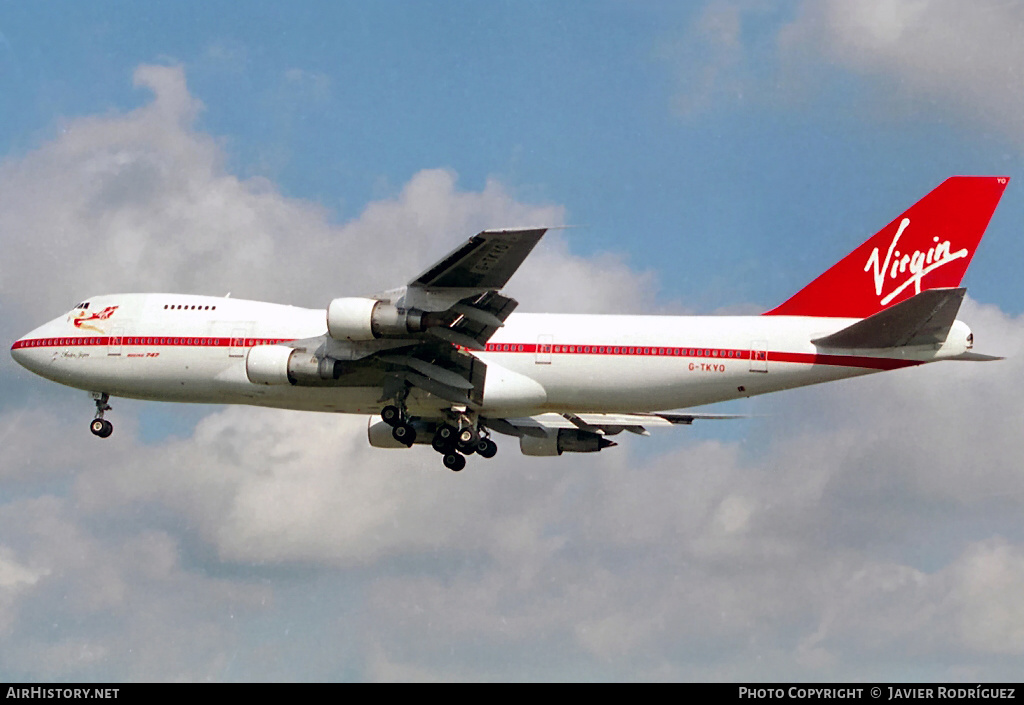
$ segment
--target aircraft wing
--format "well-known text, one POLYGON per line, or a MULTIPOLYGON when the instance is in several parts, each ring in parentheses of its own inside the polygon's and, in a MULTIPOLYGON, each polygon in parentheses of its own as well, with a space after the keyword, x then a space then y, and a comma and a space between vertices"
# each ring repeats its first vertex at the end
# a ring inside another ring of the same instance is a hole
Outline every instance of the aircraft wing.
POLYGON ((445 288, 452 289, 501 290, 546 232, 546 228, 521 229, 487 230, 474 236, 411 281, 408 286, 412 288, 436 289, 445 288))
POLYGON ((498 294, 546 232, 546 228, 483 230, 416 277, 406 287, 384 295, 399 307, 431 312, 431 323, 425 332, 427 337, 472 350, 483 350, 486 342, 518 305, 516 300, 498 294))
POLYGON ((326 342, 340 355, 345 354, 383 372, 382 399, 393 398, 407 386, 417 387, 452 403, 472 406, 481 404, 486 365, 467 351, 481 350, 519 304, 515 300, 499 293, 546 232, 546 228, 483 230, 402 287, 376 296, 377 300, 391 305, 398 312, 417 311, 422 317, 415 331, 393 335, 366 345, 344 341, 326 342))
POLYGON ((640 435, 650 435, 646 427, 665 427, 677 425, 690 425, 695 420, 702 419, 718 420, 746 418, 746 415, 679 412, 652 412, 648 413, 616 414, 596 413, 568 414, 548 413, 530 417, 500 419, 488 418, 485 422, 488 426, 496 431, 507 435, 543 437, 551 430, 564 429, 577 429, 601 435, 615 435, 625 430, 640 435))

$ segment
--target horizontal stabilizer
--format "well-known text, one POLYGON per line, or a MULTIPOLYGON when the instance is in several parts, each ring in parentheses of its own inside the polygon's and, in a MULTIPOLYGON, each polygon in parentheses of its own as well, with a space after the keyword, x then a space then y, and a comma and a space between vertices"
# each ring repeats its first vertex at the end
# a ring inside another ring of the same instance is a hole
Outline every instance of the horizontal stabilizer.
POLYGON ((818 346, 847 349, 870 348, 874 349, 933 344, 940 344, 945 341, 959 311, 966 289, 962 288, 940 288, 926 290, 837 332, 811 341, 818 346))
POLYGON ((987 362, 1004 360, 1005 357, 987 355, 979 353, 969 352, 965 352, 961 354, 947 359, 951 360, 966 361, 976 361, 987 362))

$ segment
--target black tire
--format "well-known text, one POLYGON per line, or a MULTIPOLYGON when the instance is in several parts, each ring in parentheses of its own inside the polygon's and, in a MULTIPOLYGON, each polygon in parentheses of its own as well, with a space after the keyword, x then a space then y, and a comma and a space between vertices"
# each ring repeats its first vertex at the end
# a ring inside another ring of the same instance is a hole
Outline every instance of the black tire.
POLYGON ((478 444, 476 449, 478 454, 487 459, 493 458, 496 454, 498 449, 497 445, 493 440, 487 439, 482 439, 478 444))
POLYGON ((392 432, 393 438, 406 446, 411 447, 415 441, 417 435, 415 430, 410 424, 400 423, 394 426, 392 432))
POLYGON ((458 442, 461 444, 470 444, 474 443, 477 437, 473 429, 469 428, 463 428, 458 433, 458 442))
POLYGON ((436 436, 441 438, 446 443, 453 444, 456 439, 457 429, 448 424, 443 424, 438 427, 435 433, 436 436))
POLYGON ((442 454, 446 454, 452 452, 454 448, 454 444, 451 438, 443 438, 439 433, 435 433, 432 439, 431 444, 434 450, 442 454))
POLYGON ((443 459, 443 464, 449 469, 455 472, 459 472, 465 467, 466 463, 465 457, 457 453, 447 453, 443 459))
POLYGON ((401 422, 401 411, 397 406, 389 405, 383 408, 380 415, 384 422, 394 427, 401 422))
POLYGON ((113 428, 111 422, 103 419, 94 419, 90 426, 91 432, 98 437, 103 438, 107 438, 112 434, 113 428))
POLYGON ((472 442, 467 444, 460 441, 455 444, 455 449, 460 453, 467 455, 471 455, 475 452, 476 448, 476 442, 472 442))

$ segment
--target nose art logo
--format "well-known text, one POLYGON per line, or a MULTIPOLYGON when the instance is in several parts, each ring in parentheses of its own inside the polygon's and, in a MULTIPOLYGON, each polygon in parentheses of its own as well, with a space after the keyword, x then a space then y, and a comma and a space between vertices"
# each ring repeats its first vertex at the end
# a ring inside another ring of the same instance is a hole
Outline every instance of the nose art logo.
POLYGON ((933 237, 934 245, 925 252, 916 249, 913 253, 901 253, 896 248, 901 237, 910 224, 910 218, 903 218, 891 242, 884 260, 880 262, 879 247, 874 248, 864 267, 865 272, 872 271, 876 294, 882 298, 887 278, 896 286, 879 301, 884 307, 909 286, 914 284, 915 294, 921 292, 921 280, 927 274, 955 260, 967 257, 969 251, 965 248, 951 253, 951 243, 947 240, 940 242, 938 237, 933 237), (902 280, 897 282, 901 275, 906 275, 902 280))
POLYGON ((101 333, 105 331, 89 322, 94 322, 105 321, 111 317, 119 306, 110 306, 99 312, 92 314, 88 314, 84 311, 77 312, 69 318, 76 328, 91 330, 101 333))

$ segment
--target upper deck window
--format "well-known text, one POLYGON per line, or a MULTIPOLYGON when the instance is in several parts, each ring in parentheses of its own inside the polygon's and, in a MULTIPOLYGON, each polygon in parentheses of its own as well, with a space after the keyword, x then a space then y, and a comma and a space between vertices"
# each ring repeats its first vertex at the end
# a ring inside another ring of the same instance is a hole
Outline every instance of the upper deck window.
MULTIPOLYGON (((163 307, 172 310, 217 310, 217 306, 192 305, 187 303, 182 304, 180 303, 165 303, 163 307)), ((87 307, 90 304, 86 303, 87 307)))

